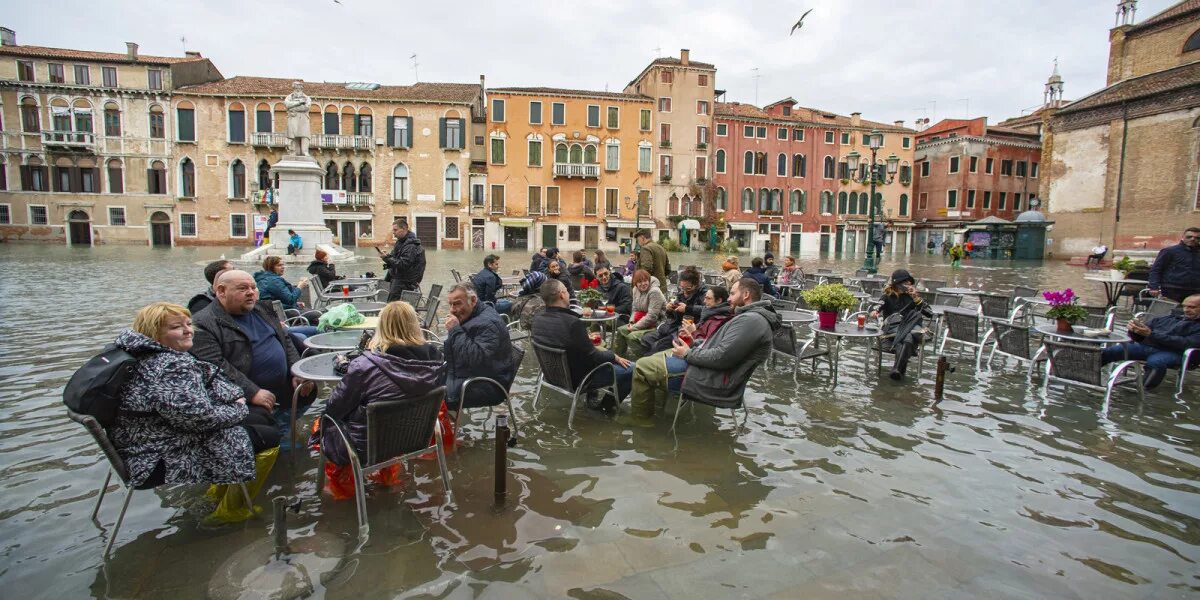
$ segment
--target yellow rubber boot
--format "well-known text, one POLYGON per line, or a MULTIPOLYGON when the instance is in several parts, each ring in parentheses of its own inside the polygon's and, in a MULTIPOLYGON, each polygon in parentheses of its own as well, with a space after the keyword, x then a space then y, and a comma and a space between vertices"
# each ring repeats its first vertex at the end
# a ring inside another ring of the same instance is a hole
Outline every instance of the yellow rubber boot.
MULTIPOLYGON (((208 493, 212 493, 224 486, 224 493, 219 496, 220 500, 215 510, 203 520, 203 525, 215 525, 245 521, 263 512, 261 507, 247 505, 240 485, 225 485, 223 486, 211 486, 208 493)), ((253 481, 246 483, 246 488, 251 500, 255 497, 264 484, 278 458, 279 448, 272 448, 259 453, 255 457, 256 477, 253 481)))

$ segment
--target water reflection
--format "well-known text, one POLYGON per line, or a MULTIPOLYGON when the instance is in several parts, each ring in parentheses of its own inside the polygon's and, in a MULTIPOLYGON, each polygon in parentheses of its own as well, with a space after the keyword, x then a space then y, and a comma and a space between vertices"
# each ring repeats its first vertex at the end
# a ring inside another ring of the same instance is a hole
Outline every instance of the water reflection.
MULTIPOLYGON (((870 590, 890 596, 964 595, 1102 597, 1180 594, 1200 588, 1199 416, 1194 394, 1182 402, 1157 392, 1139 407, 1133 394, 1118 394, 1106 419, 1098 414, 1099 398, 1084 391, 1053 389, 1045 401, 1016 364, 976 374, 967 355, 957 356, 943 402, 932 405, 932 353, 917 382, 896 383, 862 370, 860 350, 850 350, 838 384, 803 365, 794 381, 788 361, 760 369, 750 387, 748 429, 735 438, 736 421, 703 406, 681 415, 677 438, 668 433, 670 409, 651 430, 627 430, 598 415, 580 412, 573 432, 565 428, 568 400, 551 396, 530 409, 535 359, 528 358, 516 382, 522 440, 510 453, 512 465, 507 504, 498 510, 492 503, 492 445, 477 423, 450 457, 457 502, 444 506, 431 463, 417 462, 413 487, 375 491, 368 500, 372 543, 356 551, 354 506, 326 499, 291 517, 289 531, 306 578, 287 584, 316 596, 468 597, 488 592, 523 597, 680 597, 709 589, 706 595, 745 596, 828 594, 870 590)), ((63 417, 58 392, 72 371, 152 299, 184 300, 201 288, 200 264, 234 249, 61 248, 3 245, 0 249, 0 422, 0 539, 0 577, 13 597, 230 597, 254 591, 271 567, 261 549, 270 545, 267 521, 211 531, 197 530, 199 488, 168 488, 135 494, 111 562, 103 569, 99 558, 107 533, 88 520, 106 466, 85 433, 63 417)), ((1100 287, 1083 281, 1079 269, 1056 264, 1007 265, 978 263, 954 272, 938 257, 917 256, 903 265, 922 277, 948 280, 951 285, 1074 287, 1093 303, 1101 300, 1100 287)), ((275 469, 266 496, 313 494, 317 463, 302 457, 275 469)), ((477 270, 482 254, 431 252, 429 274, 477 270)), ((108 526, 119 508, 120 493, 107 498, 100 520, 108 526)), ((717 266, 714 255, 679 256, 671 262, 717 266)), ((505 270, 527 266, 526 253, 503 253, 505 270)), ((377 270, 377 261, 340 265, 342 272, 377 270)), ((822 262, 849 273, 857 260, 822 262)))

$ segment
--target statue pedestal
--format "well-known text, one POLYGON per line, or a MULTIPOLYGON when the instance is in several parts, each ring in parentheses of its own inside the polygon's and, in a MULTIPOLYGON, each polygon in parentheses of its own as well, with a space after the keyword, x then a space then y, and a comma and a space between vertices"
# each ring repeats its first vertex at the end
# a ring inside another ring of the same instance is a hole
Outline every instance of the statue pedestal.
POLYGON ((333 244, 333 235, 324 222, 322 202, 320 195, 324 172, 311 156, 286 155, 271 168, 278 177, 278 223, 271 229, 270 245, 265 245, 243 255, 244 260, 258 260, 267 255, 283 256, 290 262, 311 262, 318 245, 328 253, 331 260, 342 262, 356 259, 353 253, 333 244), (294 255, 287 256, 289 240, 288 230, 294 230, 303 239, 303 248, 294 255))

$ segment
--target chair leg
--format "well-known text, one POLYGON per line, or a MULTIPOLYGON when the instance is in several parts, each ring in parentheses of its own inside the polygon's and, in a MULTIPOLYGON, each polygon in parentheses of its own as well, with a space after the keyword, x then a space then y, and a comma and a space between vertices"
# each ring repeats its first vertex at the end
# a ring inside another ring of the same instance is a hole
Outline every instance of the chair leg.
POLYGON ((572 397, 572 401, 569 413, 568 422, 568 429, 573 429, 573 418, 575 413, 579 398, 580 392, 582 390, 577 390, 572 397))
POLYGON ((508 410, 508 414, 512 427, 512 439, 514 440, 519 439, 519 434, 518 423, 512 403, 511 395, 506 393, 505 400, 508 410))
POLYGON ((323 448, 319 453, 319 460, 317 476, 317 481, 315 494, 319 502, 325 483, 325 475, 326 459, 323 448))
POLYGON ((348 448, 352 469, 355 479, 356 488, 355 489, 357 515, 359 527, 359 539, 360 543, 365 542, 369 536, 369 525, 367 517, 365 498, 365 478, 362 472, 361 466, 353 448, 348 448))
POLYGON ((113 473, 111 468, 107 472, 106 477, 99 491, 98 498, 93 510, 91 517, 94 520, 96 520, 103 500, 105 496, 113 473))
POLYGON ((127 487, 125 497, 119 514, 114 526, 112 533, 104 551, 104 558, 107 559, 110 554, 116 540, 131 498, 135 490, 131 487, 127 487))
POLYGON ((440 471, 447 502, 452 502, 453 498, 451 486, 451 482, 444 451, 441 427, 439 422, 435 427, 435 434, 436 452, 440 471))
POLYGON ((541 374, 539 374, 536 384, 536 389, 535 396, 532 403, 532 408, 536 409, 539 400, 542 393, 542 386, 543 378, 541 374))
POLYGON ((671 429, 669 429, 673 432, 675 431, 676 423, 682 408, 683 400, 682 394, 679 394, 679 397, 672 422, 671 429))
POLYGON ((239 486, 245 499, 248 510, 253 514, 254 512, 254 507, 252 499, 245 484, 246 483, 238 483, 239 486))
POLYGON ((303 385, 297 387, 294 391, 291 406, 291 411, 289 415, 290 426, 289 429, 289 440, 290 444, 289 449, 294 451, 296 443, 296 435, 297 417, 299 392, 303 385))

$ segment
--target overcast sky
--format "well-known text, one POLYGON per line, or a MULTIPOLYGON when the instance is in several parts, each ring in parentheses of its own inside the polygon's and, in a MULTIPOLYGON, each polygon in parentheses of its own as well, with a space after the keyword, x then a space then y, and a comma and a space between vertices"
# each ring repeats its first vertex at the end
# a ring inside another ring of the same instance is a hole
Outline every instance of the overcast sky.
MULTIPOLYGON (((690 48, 692 59, 717 65, 717 88, 727 90, 726 100, 765 104, 790 95, 803 105, 884 121, 967 116, 988 116, 991 123, 1040 107, 1044 85, 1057 55, 1069 100, 1104 87, 1109 28, 1113 27, 1116 0, 956 0, 894 1, 606 0, 602 2, 338 0, 264 0, 249 3, 211 0, 198 2, 98 0, 84 4, 59 0, 7 1, 3 25, 15 30, 20 44, 124 52, 124 41, 139 42, 142 53, 174 55, 193 49, 212 59, 223 74, 408 84, 415 80, 410 56, 416 52, 421 81, 475 82, 484 73, 489 87, 532 85, 618 91, 657 55, 677 56, 680 48, 690 48), (790 24, 811 7, 802 30, 789 37, 790 24)), ((1138 22, 1174 4, 1174 0, 1140 0, 1138 22)))

